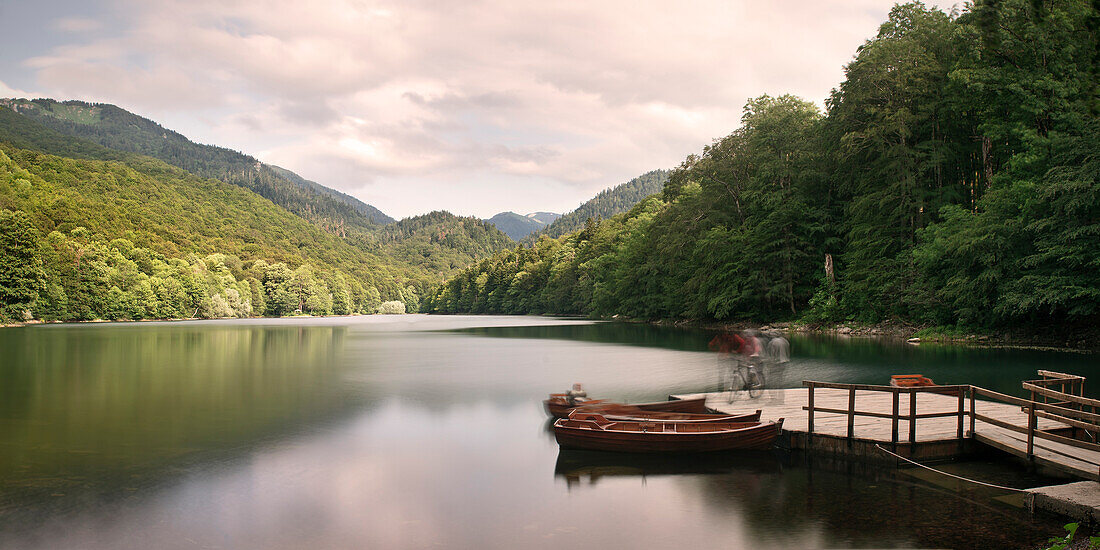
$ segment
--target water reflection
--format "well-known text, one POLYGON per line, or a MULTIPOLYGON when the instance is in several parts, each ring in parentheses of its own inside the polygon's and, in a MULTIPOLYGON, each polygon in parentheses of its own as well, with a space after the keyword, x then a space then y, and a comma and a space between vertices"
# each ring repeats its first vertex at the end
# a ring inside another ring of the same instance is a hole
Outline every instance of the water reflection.
MULTIPOLYGON (((973 384, 1013 395, 1024 395, 1020 381, 1035 378, 1038 368, 1100 377, 1100 359, 1092 353, 1028 349, 982 348, 927 343, 916 346, 899 339, 871 338, 795 333, 789 336, 792 358, 782 378, 782 387, 800 387, 803 380, 875 384, 888 384, 892 374, 921 373, 942 384, 973 384)), ((609 322, 586 325, 479 327, 463 328, 451 332, 506 339, 576 341, 707 353, 707 344, 717 332, 692 328, 664 327, 642 324, 609 322)), ((1086 385, 1086 393, 1100 398, 1100 387, 1086 385)), ((714 369, 715 360, 707 367, 714 369)), ((708 363, 701 358, 697 363, 708 363)))
MULTIPOLYGON (((1035 522, 994 495, 946 489, 916 477, 785 462, 771 455, 677 459, 604 457, 559 453, 540 403, 546 395, 581 380, 593 396, 625 401, 647 401, 714 388, 717 363, 705 332, 608 323, 593 324, 542 318, 405 316, 397 318, 304 319, 36 327, 0 333, 0 548, 338 548, 707 546, 770 548, 870 546, 950 546, 985 528, 995 544, 1039 541, 1060 530, 1056 521, 1035 522)), ((949 351, 794 337, 791 379, 878 381, 880 375, 919 368, 936 379, 935 365, 946 364, 943 377, 982 377, 996 371, 1018 386, 1017 372, 1049 367, 1061 356, 949 351)), ((1096 364, 1071 359, 1065 368, 1089 376, 1096 364)))
POLYGON ((701 501, 711 514, 744 523, 744 545, 766 540, 768 546, 789 547, 887 547, 1014 548, 1040 531, 1050 529, 1048 518, 1031 519, 1022 513, 1022 498, 1009 505, 1003 498, 1011 493, 969 485, 941 487, 946 478, 918 471, 886 469, 857 462, 819 460, 814 463, 772 453, 726 453, 685 457, 562 450, 555 465, 555 478, 564 481, 568 492, 605 490, 609 480, 629 480, 643 488, 662 479, 677 486, 683 494, 701 501), (961 520, 973 528, 958 529, 961 520))
POLYGON ((774 453, 745 452, 726 452, 683 455, 639 454, 564 449, 559 451, 554 470, 555 476, 566 481, 567 488, 572 489, 584 486, 595 486, 601 478, 609 476, 634 476, 647 477, 692 474, 775 473, 781 470, 780 459, 774 453))
POLYGON ((0 510, 7 512, 2 519, 17 522, 38 512, 32 504, 75 493, 96 500, 145 489, 183 471, 196 461, 226 461, 271 438, 283 437, 297 427, 350 406, 357 398, 341 389, 340 355, 346 330, 342 327, 222 327, 217 329, 180 325, 170 330, 141 327, 52 327, 45 331, 3 331, 3 383, 0 387, 0 450, 0 510))

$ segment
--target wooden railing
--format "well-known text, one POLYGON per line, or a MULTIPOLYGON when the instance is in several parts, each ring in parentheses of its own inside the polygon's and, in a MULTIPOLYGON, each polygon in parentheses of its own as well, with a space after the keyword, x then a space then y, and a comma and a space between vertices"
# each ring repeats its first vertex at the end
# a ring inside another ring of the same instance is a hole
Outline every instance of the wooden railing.
POLYGON ((808 388, 808 402, 802 409, 808 411, 808 433, 812 436, 814 429, 814 417, 817 412, 823 413, 842 414, 848 416, 847 429, 847 437, 850 441, 854 434, 854 420, 856 416, 862 416, 887 419, 891 419, 891 443, 896 447, 899 441, 899 424, 902 419, 909 422, 908 442, 912 445, 916 440, 916 421, 922 419, 956 416, 958 420, 957 438, 961 441, 964 437, 964 420, 967 414, 965 407, 965 396, 971 387, 967 385, 901 387, 877 385, 831 383, 814 381, 803 381, 803 385, 808 388), (917 414, 917 395, 922 393, 951 394, 958 394, 958 409, 951 411, 917 414), (891 393, 892 397, 892 409, 890 413, 861 410, 856 409, 857 391, 891 393), (816 388, 848 390, 848 405, 846 409, 835 409, 815 406, 815 392, 816 388), (900 410, 900 394, 910 395, 908 414, 903 414, 900 410))
POLYGON ((854 435, 854 420, 856 416, 890 419, 892 424, 891 441, 895 446, 899 443, 898 427, 901 419, 909 422, 908 443, 916 443, 917 420, 953 416, 957 417, 957 439, 965 439, 964 420, 969 415, 969 434, 973 436, 976 420, 1026 435, 1026 457, 1034 458, 1035 438, 1043 439, 1082 449, 1100 452, 1100 445, 1097 440, 1100 433, 1100 400, 1083 397, 1084 377, 1049 371, 1038 371, 1042 379, 1023 382, 1023 388, 1031 393, 1031 400, 1017 397, 970 385, 908 387, 804 381, 802 385, 808 388, 807 406, 802 407, 808 412, 808 432, 812 437, 816 412, 847 415, 847 438, 851 441, 854 435), (1028 415, 1027 426, 1020 426, 976 411, 977 397, 1018 406, 1028 415), (922 393, 951 394, 959 396, 957 410, 917 414, 917 396, 922 393), (891 393, 892 397, 892 411, 888 413, 856 409, 857 391, 891 393), (845 410, 815 406, 815 389, 838 389, 848 391, 848 405, 845 410), (1039 418, 1055 421, 1073 429, 1083 430, 1090 441, 1086 441, 1037 429, 1039 418), (900 412, 899 403, 901 394, 910 395, 908 415, 900 412), (968 397, 969 409, 964 405, 968 397))

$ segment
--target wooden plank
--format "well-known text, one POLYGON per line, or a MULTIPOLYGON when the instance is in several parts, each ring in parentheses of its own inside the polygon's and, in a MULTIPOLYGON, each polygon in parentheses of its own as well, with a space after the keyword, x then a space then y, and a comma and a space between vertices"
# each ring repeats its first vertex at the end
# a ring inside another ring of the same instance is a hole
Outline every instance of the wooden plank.
POLYGON ((1074 403, 1087 406, 1096 407, 1100 406, 1100 400, 1083 397, 1072 394, 1049 389, 1029 382, 1023 382, 1023 388, 1045 397, 1059 399, 1067 403, 1074 403))
POLYGON ((1055 378, 1056 379, 1078 379, 1084 382, 1085 377, 1077 375, 1070 374, 1053 371, 1043 370, 1038 370, 1038 374, 1039 376, 1055 378))
POLYGON ((979 414, 975 414, 976 418, 981 421, 1006 429, 1020 433, 1026 433, 1027 429, 1005 421, 991 417, 979 414))
MULTIPOLYGON (((1037 464, 1068 474, 1074 475, 1085 479, 1100 480, 1095 467, 1089 463, 1060 456, 1045 449, 1039 449, 1034 461, 1037 464)), ((1022 441, 1017 441, 1011 438, 1006 438, 1004 433, 999 433, 984 430, 974 434, 974 440, 1007 453, 1023 458, 1022 441), (1015 444, 1020 444, 1019 449, 1015 444)))
POLYGON ((1100 425, 1074 420, 1061 415, 1048 413, 1044 411, 1039 410, 1035 413, 1037 417, 1053 420, 1074 427, 1100 433, 1100 425))
POLYGON ((975 386, 971 389, 978 395, 992 398, 998 401, 1020 406, 1024 407, 1032 405, 1032 401, 989 390, 975 386))
POLYGON ((864 391, 871 391, 887 393, 894 391, 898 391, 906 393, 934 393, 941 394, 967 390, 971 386, 967 385, 950 385, 899 387, 887 385, 855 384, 836 383, 816 381, 803 381, 803 387, 812 387, 824 389, 836 389, 845 390, 854 389, 864 391))

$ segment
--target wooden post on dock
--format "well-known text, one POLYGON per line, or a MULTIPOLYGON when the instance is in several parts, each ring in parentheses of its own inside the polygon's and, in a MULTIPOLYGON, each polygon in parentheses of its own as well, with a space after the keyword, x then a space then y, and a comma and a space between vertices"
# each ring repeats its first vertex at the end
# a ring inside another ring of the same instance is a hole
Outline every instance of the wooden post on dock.
POLYGON ((975 431, 976 414, 975 405, 975 400, 976 400, 974 388, 972 385, 969 389, 970 399, 970 433, 971 437, 974 437, 975 431))
POLYGON ((965 404, 965 391, 960 390, 958 393, 958 411, 957 428, 958 448, 958 452, 962 454, 964 442, 964 426, 965 404))
POLYGON ((814 385, 811 381, 808 385, 808 400, 807 404, 808 414, 807 447, 811 446, 810 445, 814 429, 814 385))
POLYGON ((894 452, 897 452, 899 416, 899 400, 900 392, 896 387, 892 391, 892 436, 891 440, 894 452))
POLYGON ((912 446, 915 442, 916 434, 916 414, 917 406, 916 399, 917 393, 913 391, 909 391, 910 401, 909 428, 909 441, 911 446, 910 453, 912 453, 912 446))
POLYGON ((855 403, 856 391, 854 387, 849 389, 848 412, 847 435, 849 448, 851 448, 853 444, 852 440, 854 433, 855 403))
POLYGON ((1034 403, 1028 409, 1028 416, 1027 445, 1026 456, 1029 461, 1034 461, 1034 438, 1037 421, 1036 413, 1034 403))

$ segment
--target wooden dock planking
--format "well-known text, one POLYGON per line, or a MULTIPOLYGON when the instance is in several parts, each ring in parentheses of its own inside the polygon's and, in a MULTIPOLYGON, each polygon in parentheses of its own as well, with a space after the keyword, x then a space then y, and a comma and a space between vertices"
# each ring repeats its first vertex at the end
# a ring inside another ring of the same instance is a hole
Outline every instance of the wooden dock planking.
MULTIPOLYGON (((807 388, 768 390, 759 398, 751 399, 747 397, 728 402, 726 393, 693 394, 673 396, 679 398, 705 396, 709 408, 728 414, 762 409, 762 420, 784 419, 783 431, 798 434, 808 433, 807 388)), ((1100 453, 1035 437, 1033 463, 1049 473, 1058 473, 1091 480, 1100 480, 1100 453)), ((975 424, 973 441, 1026 459, 1027 436, 978 420, 975 424)), ((947 444, 958 441, 958 416, 917 419, 916 443, 947 444)), ((856 415, 852 420, 854 439, 883 443, 888 449, 892 436, 892 422, 890 418, 880 418, 856 415)), ((1019 426, 1027 426, 1028 416, 1019 406, 984 400, 974 400, 977 413, 1019 426)), ((817 412, 814 418, 814 436, 847 439, 849 417, 845 414, 817 412)), ((855 410, 890 414, 893 409, 892 393, 856 390, 855 410)), ((958 411, 958 397, 931 393, 918 393, 917 398, 917 414, 958 411)), ((850 395, 848 390, 815 388, 815 408, 848 409, 850 395)), ((897 430, 899 444, 907 444, 910 431, 908 419, 900 418, 897 430)), ((1037 430, 1064 428, 1065 425, 1053 420, 1037 418, 1037 430)), ((909 414, 910 395, 904 394, 899 397, 898 408, 902 416, 909 414)), ((964 432, 970 432, 969 403, 966 399, 967 415, 964 419, 964 432)))

